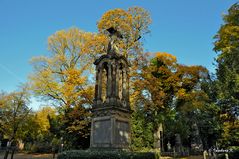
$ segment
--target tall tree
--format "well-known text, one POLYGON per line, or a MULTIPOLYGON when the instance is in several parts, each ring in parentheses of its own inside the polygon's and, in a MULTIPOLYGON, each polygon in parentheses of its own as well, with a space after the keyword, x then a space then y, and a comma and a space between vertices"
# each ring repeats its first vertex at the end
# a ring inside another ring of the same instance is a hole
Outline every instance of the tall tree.
POLYGON ((207 79, 208 71, 204 67, 200 66, 187 66, 177 63, 176 57, 170 54, 166 53, 157 53, 155 57, 146 65, 143 68, 139 73, 135 81, 134 90, 136 99, 140 101, 144 108, 145 113, 149 121, 151 121, 153 124, 154 131, 156 131, 160 123, 163 123, 165 128, 166 132, 180 133, 187 141, 191 131, 185 131, 190 129, 190 125, 193 124, 190 119, 193 115, 192 114, 198 109, 202 108, 207 101, 208 98, 207 95, 201 88, 200 82, 204 79, 207 79), (178 126, 177 129, 171 128, 172 123, 178 126), (185 127, 186 124, 182 123, 188 121, 189 126, 185 127))
MULTIPOLYGON (((0 123, 1 127, 0 128, 4 135, 8 137, 9 141, 10 144, 7 146, 17 146, 15 145, 19 136, 18 136, 20 132, 19 131, 24 124, 30 112, 30 110, 28 106, 29 102, 29 95, 26 89, 24 88, 20 91, 7 94, 2 93, 0 97, 0 123)), ((4 159, 7 159, 9 151, 9 147, 8 147, 5 154, 4 159)), ((14 151, 13 149, 11 158, 13 158, 14 151)))
POLYGON ((237 4, 232 5, 228 11, 228 14, 224 15, 224 24, 220 28, 218 32, 215 37, 216 40, 214 44, 215 44, 214 50, 218 53, 216 60, 217 64, 217 68, 216 72, 218 85, 218 99, 217 104, 221 107, 221 112, 220 112, 224 130, 222 137, 221 143, 223 146, 232 145, 239 145, 239 120, 238 122, 239 113, 239 55, 239 3, 235 3, 237 4))
MULTIPOLYGON (((98 52, 94 53, 92 50, 98 48, 98 44, 104 43, 104 38, 91 33, 87 33, 80 30, 76 28, 72 28, 66 31, 62 30, 57 32, 53 35, 48 38, 48 48, 51 53, 50 57, 43 56, 37 57, 32 60, 35 71, 30 77, 32 84, 32 88, 36 95, 48 100, 52 102, 52 105, 57 106, 60 113, 62 117, 62 123, 68 124, 64 126, 63 125, 65 134, 61 134, 64 136, 71 131, 75 131, 71 129, 73 125, 79 127, 75 130, 78 134, 80 130, 85 132, 85 130, 89 124, 89 119, 91 105, 93 102, 93 88, 91 72, 92 68, 92 64, 94 59, 98 52), (81 122, 73 123, 75 122, 68 122, 71 118, 69 114, 72 114, 77 109, 80 117, 81 122), (100 40, 97 45, 93 45, 96 39, 100 40)), ((89 134, 89 131, 85 133, 89 134)))

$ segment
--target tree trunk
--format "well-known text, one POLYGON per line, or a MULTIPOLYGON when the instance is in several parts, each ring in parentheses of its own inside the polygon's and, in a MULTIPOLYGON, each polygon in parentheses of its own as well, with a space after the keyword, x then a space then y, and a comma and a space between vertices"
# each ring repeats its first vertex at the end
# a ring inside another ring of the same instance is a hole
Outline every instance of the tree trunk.
POLYGON ((15 150, 15 148, 13 148, 12 151, 11 155, 11 159, 13 159, 15 150))
POLYGON ((5 152, 4 159, 7 159, 8 157, 9 151, 8 146, 5 152))

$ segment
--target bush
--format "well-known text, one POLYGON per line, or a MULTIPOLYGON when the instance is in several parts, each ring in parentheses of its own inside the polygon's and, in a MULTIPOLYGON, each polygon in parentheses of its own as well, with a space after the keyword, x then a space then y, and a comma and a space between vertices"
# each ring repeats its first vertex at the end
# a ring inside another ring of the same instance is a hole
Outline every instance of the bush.
POLYGON ((31 144, 29 143, 25 145, 24 150, 29 152, 30 153, 51 153, 52 151, 52 146, 50 144, 46 143, 37 143, 31 144))
POLYGON ((63 152, 58 155, 57 159, 159 159, 159 154, 154 152, 132 152, 120 151, 116 151, 94 150, 70 150, 72 151, 67 151, 63 152))
POLYGON ((229 153, 229 159, 238 159, 239 155, 239 150, 234 150, 233 152, 229 153))
MULTIPOLYGON (((229 159, 238 159, 239 153, 239 151, 236 151, 228 153, 228 155, 229 159)), ((225 154, 226 153, 221 153, 223 154, 218 154, 218 159, 226 159, 225 154)))

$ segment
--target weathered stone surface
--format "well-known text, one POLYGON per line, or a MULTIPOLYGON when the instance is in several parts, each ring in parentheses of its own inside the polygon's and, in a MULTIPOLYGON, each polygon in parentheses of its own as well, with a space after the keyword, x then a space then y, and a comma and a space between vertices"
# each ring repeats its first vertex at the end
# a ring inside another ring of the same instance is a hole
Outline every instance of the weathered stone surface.
POLYGON ((124 121, 116 120, 116 127, 115 142, 117 144, 122 144, 127 145, 129 142, 130 136, 129 131, 130 133, 130 126, 128 121, 124 121))
POLYGON ((102 56, 93 63, 96 65, 96 74, 95 95, 94 104, 92 110, 93 114, 91 128, 91 148, 102 148, 123 149, 127 149, 129 146, 131 133, 130 132, 130 117, 131 113, 129 99, 129 77, 128 73, 129 69, 129 64, 127 60, 124 56, 118 54, 113 47, 113 44, 110 44, 111 48, 110 47, 107 54, 102 56))
POLYGON ((93 133, 94 143, 98 144, 102 143, 106 144, 110 144, 111 136, 110 138, 112 129, 111 126, 110 119, 106 120, 100 120, 96 121, 93 123, 94 131, 93 133))

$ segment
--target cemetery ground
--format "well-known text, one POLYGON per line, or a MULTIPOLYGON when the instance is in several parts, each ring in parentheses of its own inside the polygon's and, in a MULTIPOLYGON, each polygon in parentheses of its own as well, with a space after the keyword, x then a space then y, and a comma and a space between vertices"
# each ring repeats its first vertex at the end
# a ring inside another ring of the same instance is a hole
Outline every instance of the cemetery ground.
MULTIPOLYGON (((21 153, 17 153, 14 155, 14 159, 53 159, 53 155, 51 154, 31 154, 20 152, 21 153)), ((187 157, 177 158, 178 159, 203 159, 203 156, 191 156, 187 157)), ((171 157, 160 157, 160 159, 174 159, 171 157)), ((4 157, 4 153, 0 153, 0 159, 2 159, 4 157)), ((57 158, 57 155, 54 157, 57 158)), ((10 158, 10 156, 7 157, 10 158)))

